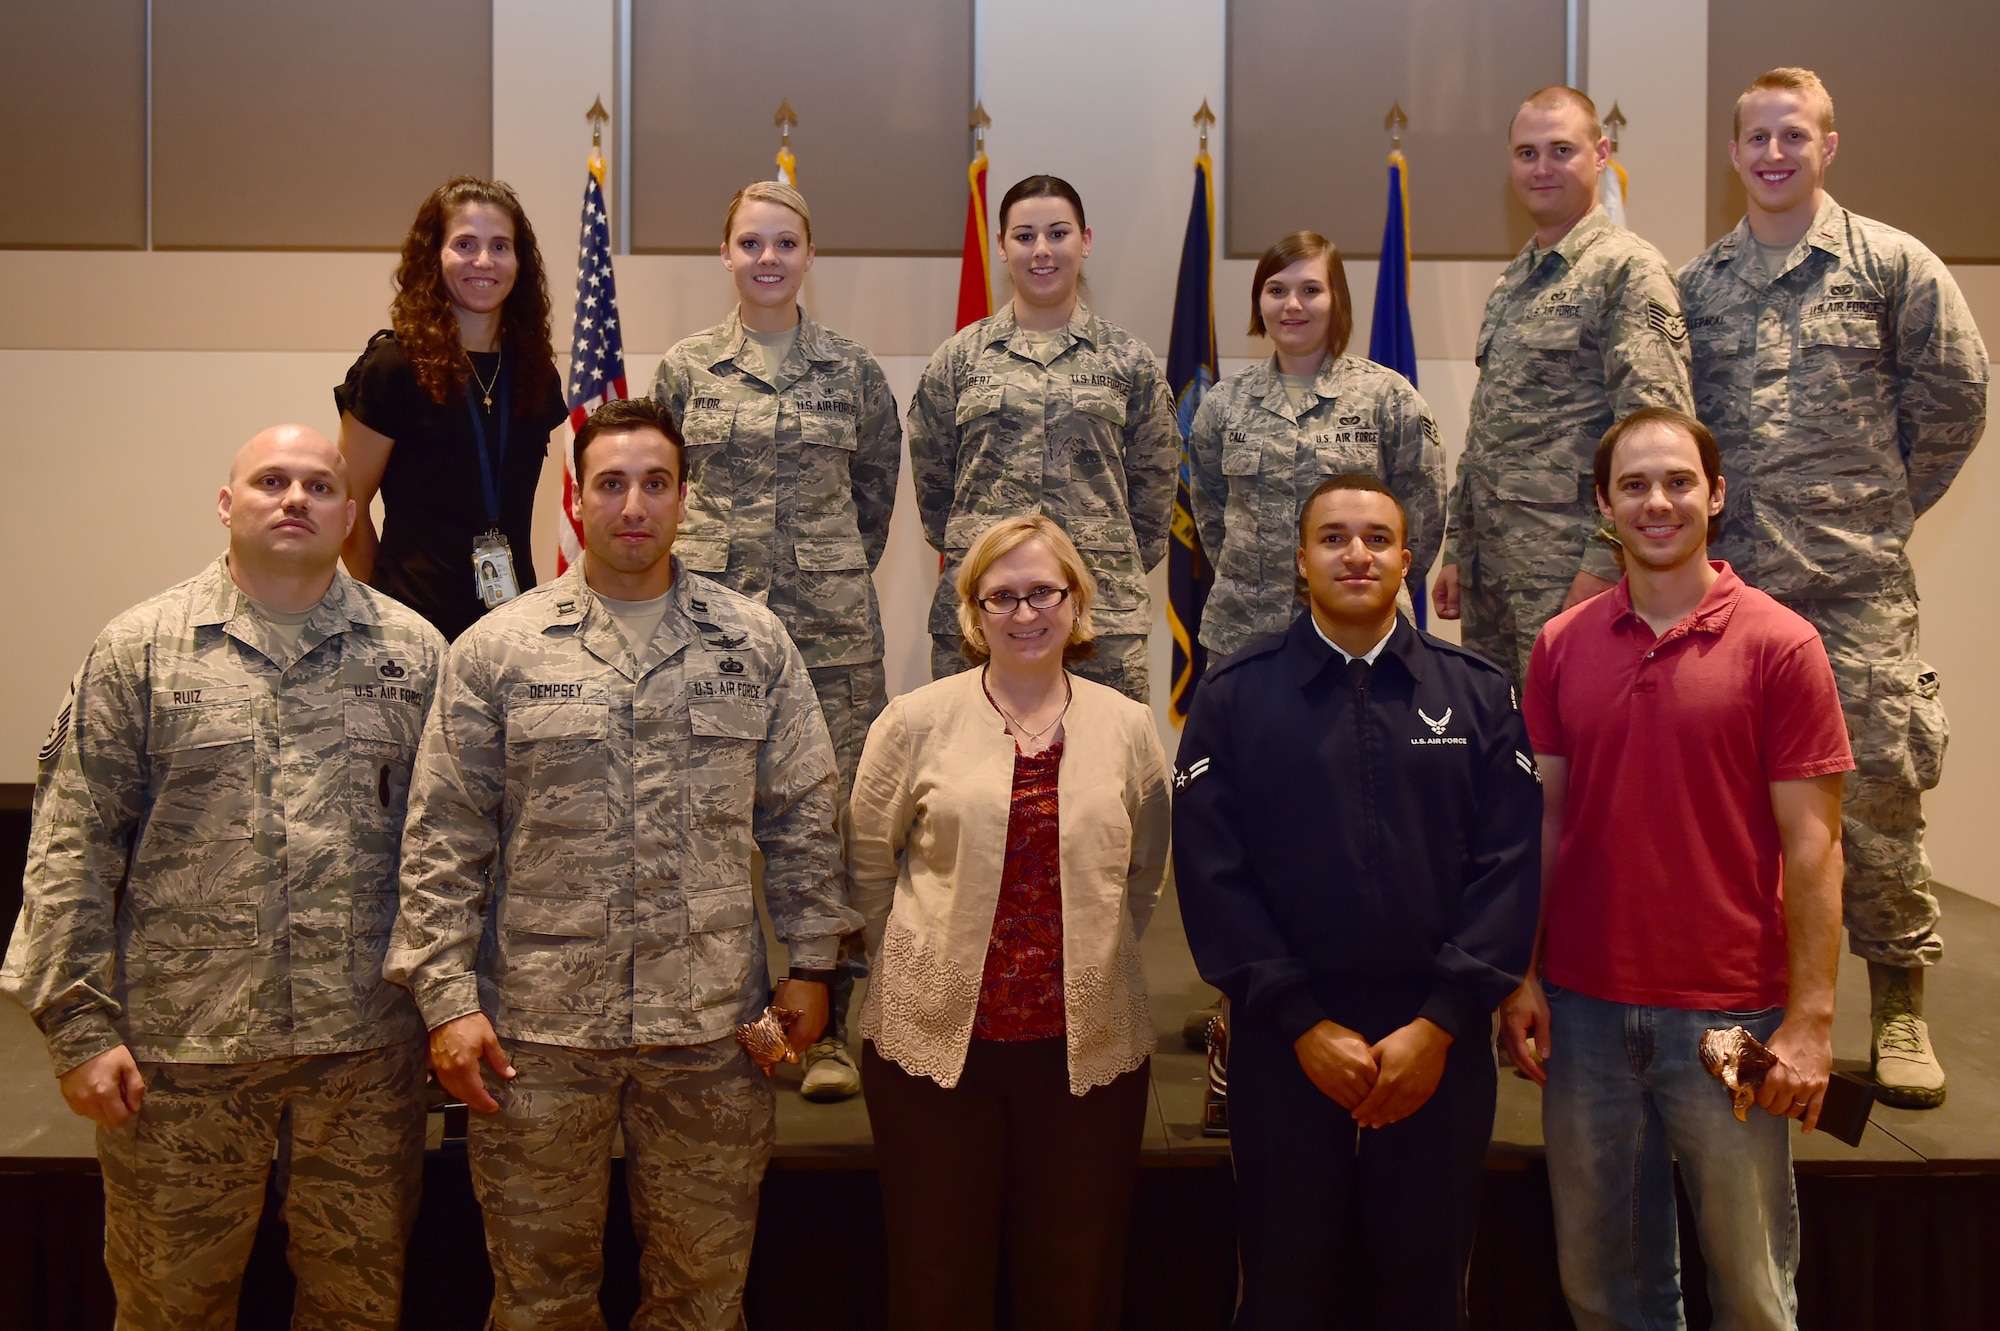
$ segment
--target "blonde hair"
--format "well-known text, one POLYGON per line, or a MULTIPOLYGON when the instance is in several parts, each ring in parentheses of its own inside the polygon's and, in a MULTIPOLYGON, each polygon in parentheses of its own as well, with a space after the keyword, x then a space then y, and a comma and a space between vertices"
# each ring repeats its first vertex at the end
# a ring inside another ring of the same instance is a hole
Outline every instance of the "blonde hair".
POLYGON ((1554 111, 1573 106, 1585 115, 1590 147, 1594 146, 1604 135, 1601 118, 1593 100, 1580 90, 1564 85, 1551 85, 1538 90, 1523 101, 1510 121, 1508 134, 1511 140, 1513 127, 1522 113, 1530 109, 1554 111))
POLYGON ((1002 518, 983 530, 971 545, 955 577, 962 653, 975 664, 983 663, 990 655, 975 598, 980 581, 995 562, 1030 540, 1040 540, 1054 557, 1068 586, 1076 614, 1064 652, 1065 661, 1081 660, 1092 654, 1095 633, 1092 612, 1097 590, 1096 581, 1064 529, 1047 516, 1038 514, 1002 518))
POLYGON ((1733 116, 1732 141, 1740 137, 1742 108, 1749 98, 1757 92, 1769 90, 1795 92, 1818 104, 1820 129, 1823 135, 1832 133, 1835 128, 1834 104, 1829 91, 1814 70, 1799 67, 1780 67, 1761 74, 1748 85, 1737 99, 1733 116))
POLYGON ((732 233, 733 220, 740 207, 747 202, 760 201, 773 203, 795 212, 804 223, 806 244, 812 244, 810 212, 805 200, 796 188, 778 181, 765 180, 753 182, 739 190, 733 197, 725 214, 723 241, 726 245, 732 233))

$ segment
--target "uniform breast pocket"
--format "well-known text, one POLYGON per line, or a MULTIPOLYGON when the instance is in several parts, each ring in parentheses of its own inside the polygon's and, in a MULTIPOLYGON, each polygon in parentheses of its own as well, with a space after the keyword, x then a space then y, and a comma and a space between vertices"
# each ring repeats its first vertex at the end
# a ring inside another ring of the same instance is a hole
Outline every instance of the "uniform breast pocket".
POLYGON ((707 825, 748 826, 754 804, 757 754, 769 732, 770 700, 737 696, 692 698, 688 701, 691 742, 689 781, 691 822, 707 825))
POLYGON ((1261 469, 1262 449, 1258 444, 1225 444, 1221 461, 1221 473, 1227 477, 1253 477, 1258 475, 1261 469))
POLYGON ((956 404, 955 421, 960 438, 961 448, 983 441, 990 441, 1001 432, 1003 422, 1004 390, 997 384, 962 392, 956 404))
POLYGON ((1113 433, 1122 435, 1129 419, 1129 404, 1125 394, 1112 390, 1091 388, 1077 391, 1074 405, 1079 413, 1108 425, 1113 433))
POLYGON ((1527 353, 1523 358, 1527 379, 1532 383, 1544 384, 1567 391, 1573 388, 1576 361, 1581 346, 1582 323, 1574 319, 1543 319, 1526 323, 1516 333, 1517 340, 1527 353))
POLYGON ((164 844, 248 839, 252 834, 255 797, 254 713, 248 686, 205 686, 197 689, 156 691, 150 713, 147 746, 156 791, 147 824, 146 842, 164 844))
POLYGON ((368 700, 349 700, 344 710, 344 738, 349 778, 349 804, 364 850, 387 851, 392 857, 388 868, 394 870, 393 855, 406 812, 411 772, 418 738, 414 708, 368 700))
POLYGON ((526 826, 600 831, 609 825, 609 780, 606 748, 609 732, 609 715, 606 703, 586 700, 527 704, 510 708, 507 723, 508 772, 521 779, 521 823, 526 826))
POLYGON ((725 404, 690 405, 682 417, 681 428, 687 446, 690 450, 707 449, 728 444, 732 438, 735 414, 735 407, 725 404))
POLYGON ((1798 366, 1791 383, 1792 410, 1798 415, 1862 417, 1880 415, 1894 400, 1886 372, 1883 332, 1875 320, 1866 318, 1825 318, 1801 326, 1798 366))

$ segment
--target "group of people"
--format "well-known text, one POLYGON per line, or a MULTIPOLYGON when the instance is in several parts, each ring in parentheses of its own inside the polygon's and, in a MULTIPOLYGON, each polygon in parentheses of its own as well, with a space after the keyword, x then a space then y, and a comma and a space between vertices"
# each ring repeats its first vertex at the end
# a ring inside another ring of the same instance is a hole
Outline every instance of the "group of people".
POLYGON ((1080 298, 1091 234, 1074 187, 1033 175, 1002 198, 997 241, 1014 297, 937 350, 907 415, 922 529, 940 555, 931 684, 888 700, 875 588, 904 446, 896 405, 873 358, 798 308, 814 249, 806 200, 783 183, 749 185, 729 204, 720 253, 739 294, 730 319, 669 351, 649 396, 598 408, 572 445, 582 560, 542 587, 526 555, 534 485, 562 406, 534 232, 505 185, 457 178, 426 199, 405 245, 392 319, 340 386, 341 440, 282 425, 245 443, 217 500, 229 548, 197 577, 116 618, 92 647, 42 752, 23 907, 0 982, 38 1021, 69 1106, 96 1122, 120 1326, 227 1325, 276 1158, 303 1326, 393 1326, 421 1175, 427 1073, 472 1110, 467 1146, 503 1327, 596 1327, 610 1161, 621 1136, 640 1252, 641 1327, 735 1327, 773 1132, 773 1088, 732 1035, 773 1005, 816 1099, 866 1092, 888 1232, 892 1326, 990 1327, 1003 1266, 1015 1326, 1115 1326, 1154 1039, 1138 942, 1172 872, 1196 965, 1229 999, 1242 1327, 1459 1327, 1496 1090, 1493 1033, 1543 1097, 1563 1285, 1579 1327, 1675 1324, 1674 1160, 1691 1190, 1717 1312, 1741 1326, 1790 1326, 1798 1243, 1786 1119, 1813 1126, 1826 1085, 1840 918, 1870 969, 1882 1096, 1934 1105, 1944 1084, 1921 1014, 1922 972, 1939 954, 1917 803, 1943 752, 1936 676, 1917 660, 1908 530, 1959 469, 1984 425, 1986 357, 1956 286, 1922 246, 1826 197, 1833 103, 1809 71, 1773 70, 1743 93, 1730 149, 1750 201, 1746 221, 1679 275, 1596 204, 1607 147, 1590 100, 1567 87, 1536 92, 1508 126, 1514 183, 1538 230, 1488 299, 1468 448, 1448 498, 1436 422, 1407 379, 1346 352, 1353 317, 1338 250, 1310 231, 1284 237, 1256 267, 1250 325, 1275 352, 1210 393, 1185 440, 1196 520, 1217 578, 1199 636, 1215 655, 1170 768, 1147 705, 1148 569, 1164 558, 1182 439, 1153 353, 1080 298), (1745 1125, 1695 1056, 1702 1031, 1732 1024, 1768 1041, 1777 1061, 1745 1125), (1464 627, 1463 649, 1418 632, 1397 610, 1441 556, 1433 604, 1464 627), (787 965, 772 989, 756 884, 787 965), (846 1027, 862 977, 858 1068, 846 1027))

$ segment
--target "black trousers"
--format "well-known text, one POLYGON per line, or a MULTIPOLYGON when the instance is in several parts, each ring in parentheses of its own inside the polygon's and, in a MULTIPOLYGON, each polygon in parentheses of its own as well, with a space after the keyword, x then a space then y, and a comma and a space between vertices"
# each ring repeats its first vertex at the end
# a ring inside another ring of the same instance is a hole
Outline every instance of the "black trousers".
POLYGON ((1115 1331, 1120 1324, 1126 1244, 1149 1086, 1149 1062, 1079 1097, 1069 1092, 1064 1038, 1017 1042, 972 1041, 960 1081, 948 1090, 877 1055, 872 1041, 863 1046, 862 1071, 877 1160, 888 1242, 891 1331, 990 1331, 995 1327, 999 1262, 1005 1244, 1011 1327, 1024 1331, 1115 1331))
POLYGON ((1321 1331, 1332 1328, 1380 1328, 1385 1331, 1458 1331, 1468 1325, 1465 1290, 1485 1161, 1495 1110, 1497 1073, 1485 1038, 1460 1039, 1451 1046, 1437 1091, 1415 1114, 1385 1128, 1362 1131, 1345 1109, 1314 1086, 1301 1069, 1290 1040, 1240 1018, 1231 1035, 1229 1070, 1230 1139, 1235 1172, 1242 1287, 1234 1326, 1240 1331, 1321 1331))

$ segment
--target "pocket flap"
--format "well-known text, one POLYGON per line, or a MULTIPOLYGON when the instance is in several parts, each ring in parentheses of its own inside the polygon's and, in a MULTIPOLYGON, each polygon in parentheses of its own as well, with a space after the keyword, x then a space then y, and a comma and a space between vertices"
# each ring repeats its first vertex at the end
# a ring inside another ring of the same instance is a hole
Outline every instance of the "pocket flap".
POLYGON ((1118 551, 1129 551, 1136 549, 1136 540, 1127 521, 1117 518, 1071 518, 1060 522, 1079 550, 1118 551))
POLYGON ((740 697, 715 697, 711 698, 691 698, 689 702, 690 727, 696 736, 762 741, 768 737, 770 704, 768 699, 752 699, 740 697))
POLYGON ((705 933, 754 924, 757 918, 753 894, 748 887, 732 888, 687 894, 687 926, 690 933, 705 933))
POLYGON ((509 737, 526 742, 538 742, 570 738, 602 740, 608 733, 608 714, 604 703, 594 701, 529 703, 511 708, 508 720, 509 737))
POLYGON ((988 526, 1007 515, 997 513, 961 512, 950 516, 947 523, 946 544, 949 549, 968 549, 988 526))
POLYGON ((1255 445, 1225 447, 1221 462, 1221 473, 1226 476, 1254 476, 1260 473, 1262 449, 1255 445))
POLYGON ((995 387, 971 391, 961 395, 956 406, 955 421, 962 426, 969 422, 998 412, 1002 408, 1004 393, 1001 387, 995 387))
POLYGON ((1580 503, 1583 481, 1576 471, 1567 469, 1546 468, 1531 470, 1507 470, 1494 481, 1494 493, 1503 500, 1550 505, 1580 503))
POLYGON ((859 538, 835 537, 796 540, 794 544, 795 560, 801 570, 832 570, 861 569, 866 567, 865 549, 859 538))
POLYGON ((1580 345, 1582 326, 1578 321, 1564 319, 1525 324, 1519 331, 1518 337, 1522 345, 1533 349, 1547 351, 1576 351, 1580 345))
POLYGON ((344 708, 344 734, 347 742, 390 746, 406 754, 414 751, 419 737, 416 732, 418 718, 414 709, 400 704, 388 705, 378 701, 350 699, 344 708))
POLYGON ((148 752, 162 753, 248 743, 253 739, 252 708, 249 685, 211 685, 192 689, 174 690, 155 689, 151 704, 148 752))
POLYGON ((676 539, 672 550, 685 568, 706 573, 719 573, 727 571, 729 547, 727 539, 682 538, 676 539))
POLYGON ((601 899, 515 891, 506 894, 502 907, 502 923, 510 932, 565 937, 602 937, 608 934, 608 902, 601 899))
POLYGON ((1128 417, 1128 404, 1125 397, 1103 392, 1078 393, 1075 403, 1078 410, 1113 423, 1121 429, 1126 425, 1128 417))
POLYGON ((727 442, 731 435, 735 410, 735 405, 706 403, 698 407, 691 404, 682 417, 681 428, 688 446, 700 446, 727 442))
POLYGON ((157 908, 147 912, 144 935, 147 942, 180 949, 239 949, 254 947, 258 941, 257 904, 253 901, 211 903, 199 906, 157 908))
POLYGON ((1800 335, 1801 345, 1864 349, 1879 349, 1882 345, 1882 331, 1878 323, 1871 319, 1839 318, 1826 318, 1801 325, 1800 335))

